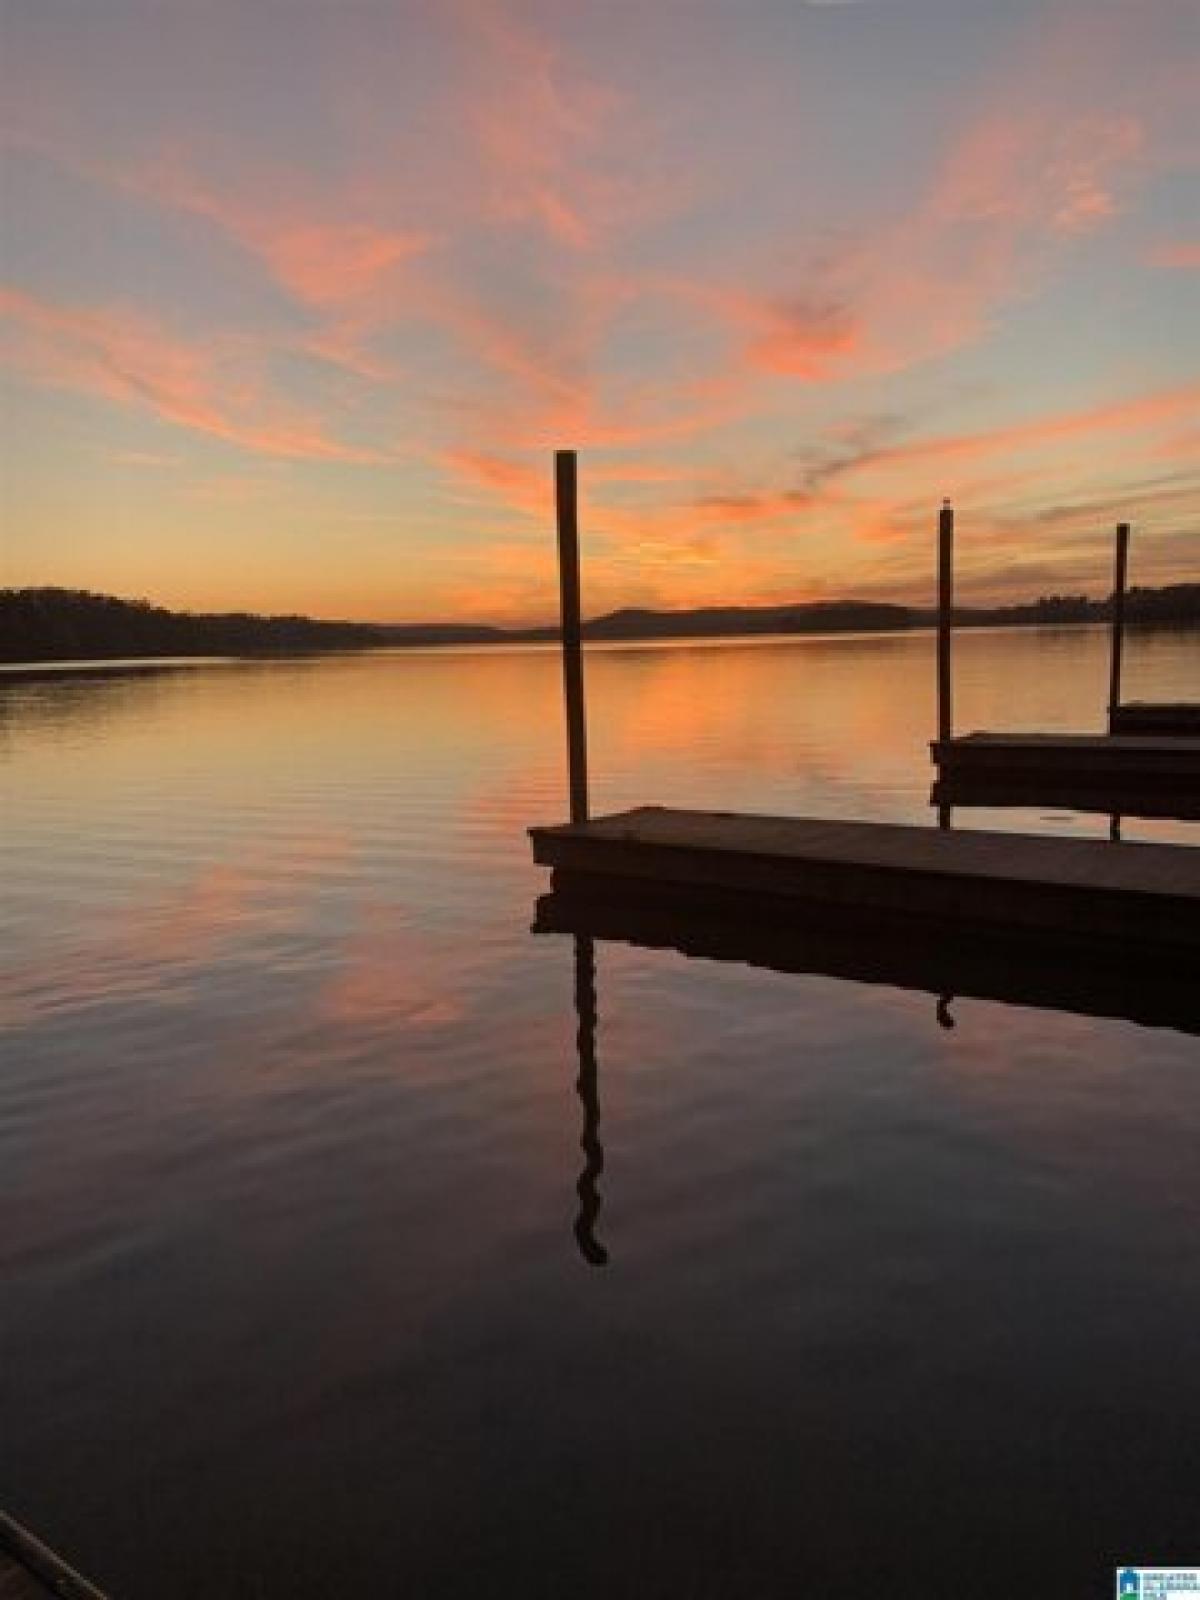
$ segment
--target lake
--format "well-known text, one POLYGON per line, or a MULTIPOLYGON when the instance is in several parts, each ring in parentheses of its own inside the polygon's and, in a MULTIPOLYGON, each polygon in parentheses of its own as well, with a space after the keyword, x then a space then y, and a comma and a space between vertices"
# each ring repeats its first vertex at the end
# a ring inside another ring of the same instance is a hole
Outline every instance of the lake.
MULTIPOLYGON (((963 999, 944 1029, 927 994, 596 942, 596 1094, 580 1103, 573 940, 529 932, 545 876, 531 866, 525 827, 566 814, 559 657, 534 648, 384 653, 0 682, 5 798, 3 1065, 0 1074, 0 1501, 120 1600, 306 1600, 312 1596, 534 1597, 1110 1596, 1114 1564, 1200 1561, 1200 1039, 1167 1029, 963 999), (608 1263, 589 1264, 575 1236, 584 1167, 601 1204, 588 1229, 608 1263)), ((647 802, 927 822, 934 642, 923 634, 595 647, 586 658, 595 810, 647 802)), ((1102 728, 1107 634, 1088 628, 961 632, 956 641, 959 727, 1102 728)), ((1197 697, 1200 632, 1132 631, 1127 640, 1126 698, 1197 697)), ((961 825, 1106 834, 1106 818, 1018 811, 959 814, 961 825)), ((1195 826, 1126 822, 1126 837, 1198 841, 1195 826)))

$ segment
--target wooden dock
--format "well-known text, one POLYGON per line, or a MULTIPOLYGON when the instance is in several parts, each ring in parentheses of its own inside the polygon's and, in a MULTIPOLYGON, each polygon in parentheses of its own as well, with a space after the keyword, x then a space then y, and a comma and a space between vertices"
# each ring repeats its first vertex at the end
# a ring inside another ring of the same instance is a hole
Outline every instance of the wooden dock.
POLYGON ((1186 847, 851 822, 679 810, 648 807, 585 822, 531 829, 534 860, 553 869, 554 889, 602 897, 617 884, 637 890, 647 904, 664 896, 674 904, 741 910, 778 921, 793 916, 797 902, 984 928, 1069 937, 1099 950, 1129 947, 1200 953, 1200 851, 1186 847))
POLYGON ((1130 524, 1117 525, 1112 600, 1112 616, 1108 710, 1108 733, 1114 736, 1161 736, 1185 738, 1200 738, 1200 702, 1156 703, 1122 701, 1123 644, 1124 637, 1130 524))
POLYGON ((1112 708, 1109 718, 1109 731, 1111 735, 1174 737, 1200 740, 1200 704, 1184 702, 1172 703, 1128 702, 1112 708))
POLYGON ((1108 734, 1104 735, 991 731, 954 735, 952 649, 954 626, 954 512, 947 502, 939 515, 937 573, 937 736, 930 748, 937 775, 930 802, 943 811, 956 806, 1026 807, 1049 806, 1104 813, 1112 817, 1114 838, 1122 816, 1200 820, 1200 705, 1122 702, 1123 647, 1130 525, 1122 522, 1116 529, 1108 706, 1108 734))
MULTIPOLYGON (((932 748, 941 776, 933 794, 946 823, 953 803, 972 803, 971 786, 1017 786, 1022 804, 1079 804, 1066 793, 1083 785, 1104 797, 1096 808, 1109 812, 1114 839, 1106 841, 646 807, 590 821, 580 611, 576 457, 571 450, 554 455, 570 823, 530 829, 534 860, 550 869, 560 910, 568 899, 636 901, 641 910, 671 908, 697 918, 728 914, 779 930, 813 915, 829 927, 856 918, 893 924, 898 937, 954 939, 963 932, 1041 944, 1049 965, 1075 960, 1119 974, 1140 963, 1149 967, 1200 958, 1200 851, 1179 845, 1117 844, 1120 814, 1200 815, 1200 739, 997 734, 953 735, 953 508, 945 501, 938 517, 938 737, 932 748)), ((1109 706, 1120 705, 1120 618, 1115 629, 1109 706)), ((1129 528, 1118 528, 1118 595, 1122 595, 1129 528)))
POLYGON ((1200 737, 976 732, 932 743, 930 752, 938 774, 932 797, 934 804, 967 805, 1051 805, 1137 816, 1200 820, 1200 737))

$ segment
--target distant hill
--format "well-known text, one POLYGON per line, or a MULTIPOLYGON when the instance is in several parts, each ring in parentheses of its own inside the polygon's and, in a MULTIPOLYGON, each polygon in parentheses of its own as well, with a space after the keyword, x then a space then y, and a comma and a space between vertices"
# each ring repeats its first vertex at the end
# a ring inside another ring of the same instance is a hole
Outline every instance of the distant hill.
POLYGON ((419 624, 395 626, 319 620, 298 616, 264 616, 245 613, 214 614, 174 612, 142 600, 125 600, 84 591, 44 588, 0 591, 0 660, 7 662, 164 656, 237 655, 378 647, 382 645, 426 645, 494 642, 505 637, 501 630, 482 626, 449 624, 419 624))
MULTIPOLYGON (((212 655, 248 655, 405 646, 525 642, 557 638, 556 628, 510 629, 456 623, 380 624, 243 613, 216 614, 175 612, 149 603, 63 588, 0 589, 0 660, 6 663, 212 655)), ((931 610, 864 601, 846 600, 767 607, 713 607, 676 611, 622 609, 585 622, 584 637, 598 641, 900 630, 928 625, 934 618, 931 610)), ((1049 596, 1020 606, 958 609, 955 623, 964 626, 1097 622, 1109 617, 1109 603, 1080 596, 1049 596)), ((1200 583, 1132 591, 1127 595, 1127 618, 1134 623, 1200 624, 1200 583)))
POLYGON ((914 613, 905 606, 865 602, 841 601, 810 603, 777 607, 721 607, 672 612, 625 608, 584 623, 584 636, 595 639, 649 639, 661 637, 701 637, 851 631, 887 631, 914 626, 914 613))

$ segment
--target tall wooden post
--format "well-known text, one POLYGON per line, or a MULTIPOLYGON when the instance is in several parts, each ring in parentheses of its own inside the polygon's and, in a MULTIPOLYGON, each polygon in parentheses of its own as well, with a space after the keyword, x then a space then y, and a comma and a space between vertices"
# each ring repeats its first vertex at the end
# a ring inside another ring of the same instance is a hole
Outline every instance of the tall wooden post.
POLYGON ((581 616, 577 500, 577 456, 573 450, 555 451, 555 485, 560 591, 560 610, 564 692, 566 719, 571 823, 587 822, 589 812, 581 634, 581 616))
MULTIPOLYGON (((953 613, 953 545, 954 513, 948 499, 943 501, 938 524, 937 681, 937 738, 939 745, 947 743, 953 736, 953 694, 951 648, 953 613)), ((943 800, 938 804, 938 825, 941 830, 950 830, 953 819, 952 805, 943 800)), ((945 765, 938 765, 944 783, 945 765)))
POLYGON ((1114 720, 1121 704, 1122 661, 1128 550, 1130 525, 1122 522, 1116 529, 1115 563, 1112 605, 1110 676, 1108 705, 1109 731, 1113 731, 1114 720))
POLYGON ((954 513, 949 500, 945 500, 939 514, 938 531, 937 683, 937 733, 939 744, 950 740, 953 735, 953 708, 951 651, 953 608, 953 553, 954 513))

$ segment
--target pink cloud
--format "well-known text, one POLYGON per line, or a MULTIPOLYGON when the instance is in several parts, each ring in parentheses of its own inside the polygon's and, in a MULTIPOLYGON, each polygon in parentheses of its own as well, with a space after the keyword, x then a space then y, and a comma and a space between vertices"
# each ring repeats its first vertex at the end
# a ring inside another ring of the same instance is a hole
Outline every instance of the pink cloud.
POLYGON ((319 308, 335 307, 370 294, 394 268, 426 252, 434 241, 429 233, 418 228, 402 229, 337 216, 323 217, 312 209, 261 196, 250 202, 208 186, 177 168, 161 167, 142 178, 133 178, 134 187, 143 186, 161 202, 208 219, 264 262, 275 279, 300 302, 319 308))
POLYGON ((620 101, 614 91, 591 80, 571 66, 562 47, 496 0, 456 0, 455 8, 468 58, 462 100, 483 174, 483 205, 494 220, 507 225, 533 224, 554 246, 573 252, 592 251, 621 216, 627 188, 607 174, 604 159, 620 101))
POLYGON ((1077 115, 1059 101, 1045 102, 1018 92, 1018 106, 984 114, 961 134, 913 213, 871 237, 840 268, 850 283, 858 282, 857 303, 869 331, 859 346, 865 368, 901 366, 979 339, 1002 307, 1026 292, 1073 241, 1114 218, 1142 142, 1141 126, 1130 116, 1077 115))
POLYGON ((464 480, 495 495, 512 509, 539 517, 548 513, 552 504, 552 498, 549 474, 546 470, 538 471, 530 465, 516 462, 480 452, 464 450, 447 450, 439 457, 443 467, 464 480))
POLYGON ((1053 413, 1024 422, 997 427, 969 434, 944 435, 867 452, 859 459, 858 468, 864 469, 923 460, 950 463, 959 459, 1018 449, 1037 449, 1066 440, 1101 433, 1134 433, 1195 415, 1200 406, 1200 385, 1182 385, 1132 399, 1067 412, 1053 413))
POLYGON ((1155 245, 1149 253, 1148 258, 1151 265, 1165 270, 1186 271, 1200 270, 1200 241, 1164 240, 1155 245))
POLYGON ((348 444, 329 436, 319 422, 276 400, 231 367, 237 363, 210 344, 188 342, 139 315, 118 309, 61 306, 16 289, 0 288, 0 316, 7 325, 7 354, 12 363, 35 381, 147 410, 166 422, 228 442, 256 453, 293 459, 368 463, 382 460, 380 453, 348 444))
MULTIPOLYGON (((292 301, 286 333, 187 339, 128 310, 64 305, 15 290, 2 302, 13 357, 29 376, 108 399, 268 456, 370 463, 395 457, 351 443, 268 381, 268 359, 298 351, 342 370, 305 372, 305 379, 372 408, 374 423, 444 474, 447 497, 497 527, 496 611, 534 593, 544 567, 514 552, 532 521, 548 534, 550 446, 657 454, 666 464, 585 463, 587 511, 606 581, 669 585, 675 563, 682 593, 719 598, 723 581, 769 588, 770 541, 811 533, 824 563, 837 543, 897 544, 914 498, 974 483, 1001 458, 1173 424, 1162 452, 1187 455, 1189 390, 961 434, 839 448, 827 475, 761 465, 786 429, 816 432, 844 399, 838 384, 893 376, 979 340, 1123 211, 1158 151, 1156 108, 1121 67, 1136 23, 1071 4, 1031 19, 1017 57, 990 56, 992 79, 945 90, 932 162, 923 168, 919 143, 892 190, 854 223, 852 178, 831 219, 785 199, 788 177, 741 204, 718 132, 688 151, 659 107, 640 64, 619 84, 599 81, 595 61, 621 61, 605 47, 585 56, 577 10, 485 0, 449 0, 431 9, 440 77, 411 120, 354 94, 348 81, 321 158, 344 182, 250 152, 225 148, 219 134, 180 126, 165 159, 120 158, 77 133, 64 162, 186 221, 166 252, 229 240, 292 301), (675 445, 746 420, 729 451, 739 469, 679 467, 696 455, 675 445), (658 226, 697 191, 711 207, 677 231, 658 226), (416 128, 429 142, 408 162, 399 142, 416 128), (686 181, 663 174, 672 136, 686 181)), ((1195 244, 1162 243, 1149 258, 1177 271, 1196 265, 1195 244)), ((906 408, 890 391, 878 409, 906 408)))

